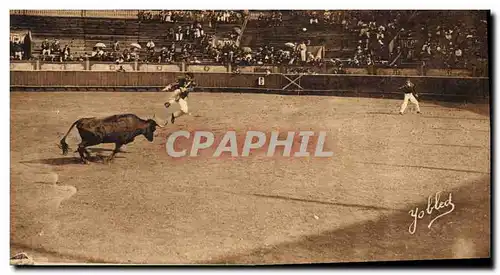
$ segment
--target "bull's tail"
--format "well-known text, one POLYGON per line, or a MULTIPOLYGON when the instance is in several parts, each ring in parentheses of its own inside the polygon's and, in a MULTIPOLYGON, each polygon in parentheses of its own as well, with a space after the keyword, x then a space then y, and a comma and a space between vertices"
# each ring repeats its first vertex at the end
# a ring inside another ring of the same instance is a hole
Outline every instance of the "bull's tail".
POLYGON ((73 128, 80 120, 76 120, 71 126, 64 137, 61 139, 60 144, 60 148, 62 149, 62 153, 63 155, 67 155, 69 148, 69 147, 65 140, 66 138, 73 128))

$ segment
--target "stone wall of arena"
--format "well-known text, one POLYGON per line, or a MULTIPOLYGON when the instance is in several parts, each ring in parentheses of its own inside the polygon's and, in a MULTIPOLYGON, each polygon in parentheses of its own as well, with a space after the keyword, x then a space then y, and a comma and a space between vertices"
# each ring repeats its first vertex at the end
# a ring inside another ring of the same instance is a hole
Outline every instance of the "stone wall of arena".
POLYGON ((375 75, 363 74, 359 71, 354 74, 333 75, 329 74, 294 74, 243 72, 238 74, 223 71, 223 66, 206 70, 203 65, 196 65, 195 69, 189 69, 189 66, 140 64, 124 64, 125 72, 116 72, 117 66, 113 64, 82 64, 78 63, 58 64, 34 64, 29 68, 30 63, 16 63, 24 69, 15 70, 11 68, 10 79, 11 90, 31 90, 35 91, 44 90, 106 90, 137 91, 148 90, 157 91, 162 87, 175 81, 185 71, 193 71, 200 90, 223 92, 249 92, 291 94, 305 94, 397 98, 401 96, 396 90, 408 77, 417 84, 419 93, 424 98, 430 99, 475 102, 488 101, 490 93, 490 83, 488 77, 472 77, 465 75, 461 76, 444 71, 442 76, 393 75, 388 72, 375 75), (89 67, 93 70, 81 70, 89 67), (38 66, 39 70, 33 70, 38 66))

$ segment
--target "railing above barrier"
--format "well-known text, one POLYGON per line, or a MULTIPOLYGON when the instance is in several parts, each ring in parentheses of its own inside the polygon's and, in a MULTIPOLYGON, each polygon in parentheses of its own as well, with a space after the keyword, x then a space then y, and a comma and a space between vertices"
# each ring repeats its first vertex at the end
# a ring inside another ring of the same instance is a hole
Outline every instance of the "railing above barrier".
POLYGON ((138 10, 10 10, 10 15, 38 16, 66 17, 90 17, 109 18, 113 18, 136 19, 137 17, 138 10))
MULTIPOLYGON (((125 71, 171 72, 185 71, 198 72, 232 72, 236 69, 234 65, 193 64, 177 63, 173 63, 169 64, 130 62, 119 65, 113 62, 86 61, 66 62, 20 61, 15 61, 10 64, 10 71, 48 70, 75 71, 83 70, 98 71, 116 71, 122 66, 125 71)), ((238 70, 243 73, 259 73, 264 72, 294 74, 338 74, 361 75, 379 75, 390 76, 394 75, 407 76, 447 76, 470 77, 487 76, 487 70, 478 73, 476 69, 450 68, 446 69, 398 68, 365 68, 361 67, 351 68, 344 68, 341 72, 334 67, 330 66, 317 67, 313 66, 287 66, 260 65, 256 66, 237 66, 238 70)))

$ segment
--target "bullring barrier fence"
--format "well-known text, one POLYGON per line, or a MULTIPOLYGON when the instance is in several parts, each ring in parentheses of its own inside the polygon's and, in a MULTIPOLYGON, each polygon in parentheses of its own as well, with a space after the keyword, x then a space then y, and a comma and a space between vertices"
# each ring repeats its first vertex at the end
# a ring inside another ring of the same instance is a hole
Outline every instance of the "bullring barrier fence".
MULTIPOLYGON (((487 77, 428 76, 357 75, 308 74, 256 73, 198 72, 193 72, 199 87, 194 91, 223 92, 247 92, 304 95, 324 95, 399 98, 402 94, 396 90, 400 85, 404 84, 405 79, 410 78, 418 87, 419 93, 423 98, 450 101, 481 102, 488 101, 490 97, 490 83, 487 77)), ((10 78, 11 91, 38 91, 55 90, 78 91, 94 90, 113 91, 158 91, 169 83, 175 82, 178 77, 183 75, 183 72, 147 72, 135 71, 131 72, 101 71, 10 71, 10 78)))

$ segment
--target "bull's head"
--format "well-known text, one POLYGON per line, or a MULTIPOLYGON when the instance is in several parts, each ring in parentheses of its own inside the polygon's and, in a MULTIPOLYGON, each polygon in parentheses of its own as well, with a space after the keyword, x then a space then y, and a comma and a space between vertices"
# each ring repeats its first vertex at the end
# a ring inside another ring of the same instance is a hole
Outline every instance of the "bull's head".
POLYGON ((154 116, 153 115, 153 119, 149 119, 147 120, 147 124, 144 133, 144 135, 148 141, 152 142, 154 137, 154 132, 155 132, 157 127, 161 128, 165 127, 159 124, 154 120, 154 116))

